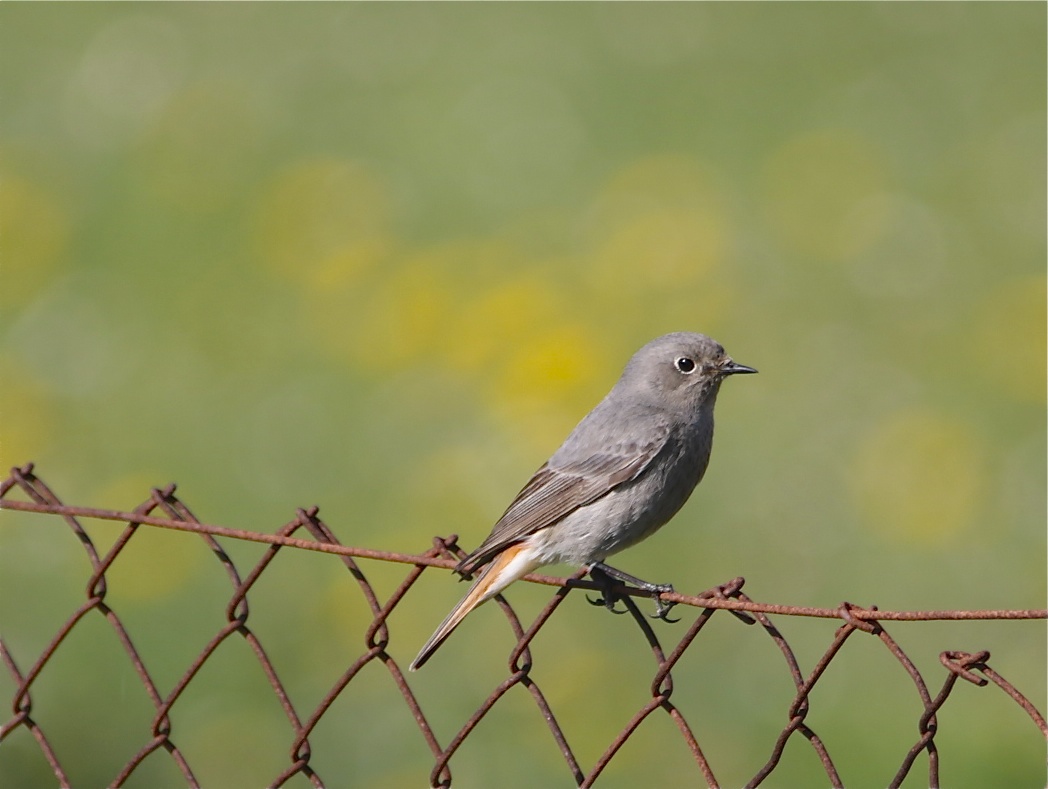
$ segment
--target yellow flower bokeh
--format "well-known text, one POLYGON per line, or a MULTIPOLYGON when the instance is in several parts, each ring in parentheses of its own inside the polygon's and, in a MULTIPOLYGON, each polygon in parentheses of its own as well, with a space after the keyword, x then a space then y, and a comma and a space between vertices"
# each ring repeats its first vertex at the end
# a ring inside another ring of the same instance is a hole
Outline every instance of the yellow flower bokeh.
POLYGON ((563 323, 536 332, 507 350, 498 367, 490 371, 484 382, 487 406, 515 433, 538 453, 553 451, 578 419, 598 401, 602 389, 609 388, 617 374, 616 361, 609 361, 600 336, 586 326, 563 323))
POLYGON ((1025 402, 1044 403, 1046 391, 1046 321, 1046 294, 1048 290, 1048 277, 1040 276, 1004 280, 988 293, 979 307, 972 329, 973 335, 970 368, 974 374, 991 382, 1016 399, 1025 402), (1021 343, 1014 340, 1019 337, 1025 338, 1021 343))
POLYGON ((54 282, 66 252, 70 233, 68 218, 56 198, 36 183, 16 176, 4 175, 0 177, 0 269, 3 273, 3 286, 0 290, 0 306, 9 307, 23 305, 45 288, 54 282))
POLYGON ((674 292, 693 287, 722 262, 727 244, 728 228, 720 197, 703 165, 692 157, 664 155, 644 158, 625 166, 608 180, 590 210, 590 232, 594 247, 591 265, 591 278, 599 294, 633 292, 623 284, 632 281, 648 290, 669 289, 674 292))
POLYGON ((30 371, 9 356, 0 359, 0 412, 0 469, 8 469, 39 457, 50 448, 57 428, 57 417, 54 406, 44 389, 36 384, 30 371))
POLYGON ((707 167, 693 156, 679 155, 648 156, 627 164, 609 178, 583 215, 589 249, 583 274, 589 300, 588 311, 616 319, 602 322, 601 330, 635 343, 636 337, 676 330, 713 331, 724 315, 729 314, 735 299, 732 271, 726 264, 734 241, 723 194, 707 167))
POLYGON ((864 200, 887 189, 891 180, 886 164, 870 140, 849 131, 825 129, 807 132, 789 140, 772 152, 765 164, 764 181, 765 211, 772 229, 783 246, 801 257, 824 261, 838 261, 853 257, 878 234, 874 228, 867 228, 864 234, 849 233, 853 212, 864 200))
POLYGON ((391 207, 388 187, 380 177, 359 163, 339 158, 308 159, 289 166, 267 185, 260 196, 254 217, 253 234, 257 252, 279 278, 317 290, 352 280, 358 273, 378 264, 389 252, 393 245, 390 233, 391 207))
POLYGON ((859 441, 849 472, 854 502, 868 529, 887 539, 912 547, 938 547, 962 534, 976 522, 983 506, 985 461, 981 444, 965 424, 932 411, 913 409, 891 413, 873 423, 859 441))
POLYGON ((432 365, 443 335, 441 330, 454 308, 456 297, 453 284, 440 269, 418 264, 406 264, 393 269, 373 288, 359 294, 355 314, 343 316, 342 340, 346 358, 370 372, 397 373, 406 363, 421 371, 432 365))

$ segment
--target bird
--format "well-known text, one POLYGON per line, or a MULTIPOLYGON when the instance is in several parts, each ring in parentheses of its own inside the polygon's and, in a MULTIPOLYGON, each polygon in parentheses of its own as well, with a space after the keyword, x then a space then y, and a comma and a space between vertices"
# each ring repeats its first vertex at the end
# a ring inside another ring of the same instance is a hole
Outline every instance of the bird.
MULTIPOLYGON (((679 511, 703 477, 709 462, 714 428, 714 406, 722 382, 731 375, 757 373, 756 369, 735 362, 718 342, 700 333, 674 332, 650 340, 631 357, 611 391, 580 421, 556 452, 533 474, 480 545, 454 567, 465 579, 479 572, 469 590, 423 646, 409 667, 412 672, 423 666, 470 612, 517 580, 545 565, 564 563, 583 567, 609 591, 596 602, 615 610, 609 578, 639 585, 654 593, 673 590, 671 586, 648 583, 603 563, 606 558, 650 536, 679 511)), ((664 619, 668 607, 656 596, 659 607, 655 615, 664 619)))

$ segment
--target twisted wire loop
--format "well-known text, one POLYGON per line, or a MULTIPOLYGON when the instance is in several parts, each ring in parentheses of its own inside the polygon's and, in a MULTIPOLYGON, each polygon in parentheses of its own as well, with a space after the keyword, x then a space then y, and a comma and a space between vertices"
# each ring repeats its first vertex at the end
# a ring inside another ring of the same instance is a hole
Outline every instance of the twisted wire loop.
POLYGON ((432 787, 452 786, 452 758, 485 717, 514 686, 526 689, 562 756, 574 784, 590 788, 643 723, 660 709, 673 722, 694 762, 697 776, 711 789, 720 785, 691 724, 673 700, 675 668, 715 613, 723 608, 746 625, 758 625, 780 652, 796 692, 786 711, 786 721, 766 761, 745 786, 758 787, 775 771, 789 741, 797 734, 811 745, 832 787, 845 785, 822 739, 808 722, 812 691, 853 634, 859 633, 876 638, 910 678, 921 705, 916 737, 889 785, 899 788, 922 753, 926 754, 929 787, 939 786, 938 715, 960 679, 979 687, 996 686, 1029 716, 1044 738, 1048 738, 1044 716, 1027 697, 989 665, 990 652, 943 651, 939 658, 946 678, 934 697, 923 675, 884 626, 885 621, 923 621, 949 619, 1046 619, 1048 611, 1034 609, 986 611, 886 611, 843 603, 831 610, 757 603, 742 591, 745 581, 740 577, 695 596, 662 592, 662 601, 693 606, 699 613, 668 654, 634 598, 650 593, 622 586, 615 587, 650 650, 654 664, 648 699, 630 718, 591 767, 581 766, 553 709, 532 673, 531 643, 573 589, 605 589, 585 579, 583 570, 566 579, 534 575, 526 580, 556 587, 553 596, 527 627, 503 596, 495 597, 516 640, 508 658, 508 675, 486 696, 442 748, 402 670, 388 650, 391 640, 389 618, 428 567, 452 568, 465 554, 453 536, 437 539, 421 554, 403 554, 342 545, 314 507, 298 510, 294 518, 270 535, 201 523, 175 493, 175 485, 153 489, 148 499, 131 512, 65 506, 28 463, 0 483, 0 508, 60 517, 78 540, 92 568, 82 600, 36 656, 22 660, 24 671, 4 640, 0 638, 0 656, 14 684, 10 718, 0 726, 0 743, 17 729, 29 732, 62 788, 75 785, 40 720, 33 716, 32 692, 43 671, 79 624, 91 616, 101 616, 114 632, 155 712, 132 757, 119 770, 109 785, 119 787, 128 784, 141 764, 154 753, 165 751, 189 788, 201 785, 176 740, 171 710, 225 641, 239 637, 249 646, 286 718, 290 733, 287 765, 269 784, 280 788, 299 775, 318 788, 326 784, 312 761, 311 734, 345 689, 371 662, 383 665, 434 759, 429 778, 432 787), (263 645, 250 625, 249 592, 283 550, 309 550, 337 555, 359 588, 370 612, 362 650, 312 709, 296 709, 263 645), (221 627, 189 662, 179 679, 166 694, 158 686, 120 616, 107 601, 107 573, 142 528, 164 528, 197 533, 227 577, 231 588, 221 627), (829 645, 807 674, 769 614, 837 619, 841 622, 829 645), (359 559, 407 565, 406 577, 383 601, 362 570, 359 559), (243 574, 222 546, 218 538, 266 543, 262 557, 243 574), (122 530, 108 550, 101 554, 80 521, 86 517, 124 522, 122 530))

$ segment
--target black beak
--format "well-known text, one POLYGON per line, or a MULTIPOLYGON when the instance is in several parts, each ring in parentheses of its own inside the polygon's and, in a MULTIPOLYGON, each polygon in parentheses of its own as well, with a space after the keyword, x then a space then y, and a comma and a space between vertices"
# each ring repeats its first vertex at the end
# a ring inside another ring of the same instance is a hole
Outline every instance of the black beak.
POLYGON ((729 359, 720 369, 721 375, 744 374, 754 374, 758 372, 757 369, 747 366, 739 364, 729 359))

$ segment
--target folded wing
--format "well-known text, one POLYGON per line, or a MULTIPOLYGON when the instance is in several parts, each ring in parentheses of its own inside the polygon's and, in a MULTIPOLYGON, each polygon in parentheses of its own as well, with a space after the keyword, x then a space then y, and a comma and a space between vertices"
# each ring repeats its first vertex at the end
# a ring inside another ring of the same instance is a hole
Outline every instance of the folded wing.
POLYGON ((625 443, 555 465, 548 462, 537 471, 512 502, 484 542, 457 565, 458 572, 471 573, 508 547, 543 529, 550 527, 577 509, 601 498, 617 487, 637 478, 665 446, 669 435, 668 429, 656 429, 647 441, 625 443))

